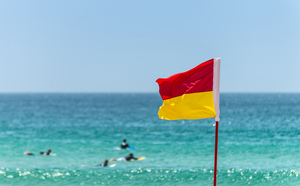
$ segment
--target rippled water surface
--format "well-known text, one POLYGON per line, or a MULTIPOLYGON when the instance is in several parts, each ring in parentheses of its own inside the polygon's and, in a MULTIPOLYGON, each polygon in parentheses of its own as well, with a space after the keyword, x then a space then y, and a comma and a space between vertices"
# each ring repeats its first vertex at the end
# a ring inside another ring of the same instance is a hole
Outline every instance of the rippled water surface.
MULTIPOLYGON (((157 111, 162 102, 158 94, 0 94, 0 185, 92 185, 96 184, 119 185, 212 185, 213 181, 214 147, 215 128, 213 127, 214 119, 168 121, 157 118, 157 111), (136 157, 146 157, 144 161, 124 162, 110 162, 109 165, 116 164, 115 168, 94 166, 101 163, 106 159, 123 157, 132 152, 136 157), (118 148, 123 138, 127 139, 129 145, 134 146, 136 150, 119 150, 118 148), (40 156, 39 151, 45 151, 52 148, 52 154, 48 156, 40 156), (32 152, 36 156, 26 156, 22 154, 26 151, 32 152)), ((300 125, 300 94, 221 94, 220 108, 221 112, 219 130, 218 175, 218 185, 300 185, 299 177, 300 169, 299 143, 300 125)))

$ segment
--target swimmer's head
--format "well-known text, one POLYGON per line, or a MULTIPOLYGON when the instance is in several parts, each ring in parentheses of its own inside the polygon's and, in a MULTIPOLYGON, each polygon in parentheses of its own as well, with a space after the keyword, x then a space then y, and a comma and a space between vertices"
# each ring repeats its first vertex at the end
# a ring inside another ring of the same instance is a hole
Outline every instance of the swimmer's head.
POLYGON ((126 142, 126 139, 123 139, 123 142, 126 142))
POLYGON ((133 154, 131 153, 128 155, 133 156, 133 154))

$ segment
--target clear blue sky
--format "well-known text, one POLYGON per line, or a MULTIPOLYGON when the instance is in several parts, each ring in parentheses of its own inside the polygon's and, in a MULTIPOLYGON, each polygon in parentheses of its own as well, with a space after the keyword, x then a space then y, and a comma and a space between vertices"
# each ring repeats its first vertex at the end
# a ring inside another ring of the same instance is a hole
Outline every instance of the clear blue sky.
POLYGON ((158 92, 158 85, 154 82, 157 78, 170 76, 175 73, 185 71, 213 57, 221 57, 221 92, 300 92, 300 1, 282 0, 247 0, 226 1, 222 0, 204 1, 151 0, 139 1, 124 0, 114 1, 90 0, 86 1, 72 0, 34 0, 0 1, 0 93, 13 92, 158 92))

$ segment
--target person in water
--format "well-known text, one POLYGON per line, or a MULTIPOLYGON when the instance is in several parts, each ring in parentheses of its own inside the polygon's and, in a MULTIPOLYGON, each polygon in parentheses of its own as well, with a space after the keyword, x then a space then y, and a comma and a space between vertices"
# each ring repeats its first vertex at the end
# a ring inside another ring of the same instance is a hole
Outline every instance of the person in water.
POLYGON ((128 161, 133 160, 131 159, 137 160, 139 158, 135 158, 131 152, 129 155, 125 157, 125 160, 128 161))
POLYGON ((51 149, 47 149, 49 150, 46 152, 40 152, 40 155, 50 155, 51 151, 51 149))
POLYGON ((127 144, 126 139, 123 139, 123 142, 121 144, 121 149, 125 149, 130 148, 129 144, 127 144))
POLYGON ((104 161, 105 162, 99 165, 96 166, 99 166, 106 167, 108 164, 108 160, 107 159, 104 161))
POLYGON ((113 159, 113 158, 109 161, 131 161, 133 158, 133 160, 137 160, 139 158, 135 158, 133 154, 131 152, 128 156, 119 158, 117 159, 113 159))

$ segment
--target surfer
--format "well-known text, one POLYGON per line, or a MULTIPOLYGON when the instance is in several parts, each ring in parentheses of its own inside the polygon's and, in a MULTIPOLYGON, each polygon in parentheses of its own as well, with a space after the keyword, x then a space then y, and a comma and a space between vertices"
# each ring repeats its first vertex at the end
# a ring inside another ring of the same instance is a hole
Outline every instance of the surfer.
POLYGON ((128 161, 133 160, 131 159, 137 160, 139 158, 135 158, 131 152, 129 155, 125 157, 125 160, 128 161))
POLYGON ((100 166, 105 167, 108 165, 108 160, 107 159, 103 162, 105 163, 100 164, 100 166))
POLYGON ((125 149, 130 148, 129 144, 127 144, 126 139, 123 139, 123 142, 121 144, 121 149, 125 149))
POLYGON ((104 163, 96 165, 96 166, 100 166, 105 167, 108 165, 108 161, 107 158, 104 162, 104 163))
POLYGON ((51 149, 47 149, 49 150, 46 152, 40 152, 40 155, 50 155, 51 151, 51 149))
POLYGON ((131 152, 128 156, 119 158, 117 159, 113 159, 113 158, 109 160, 112 161, 131 161, 133 159, 134 160, 138 160, 138 158, 135 158, 133 154, 131 152))

